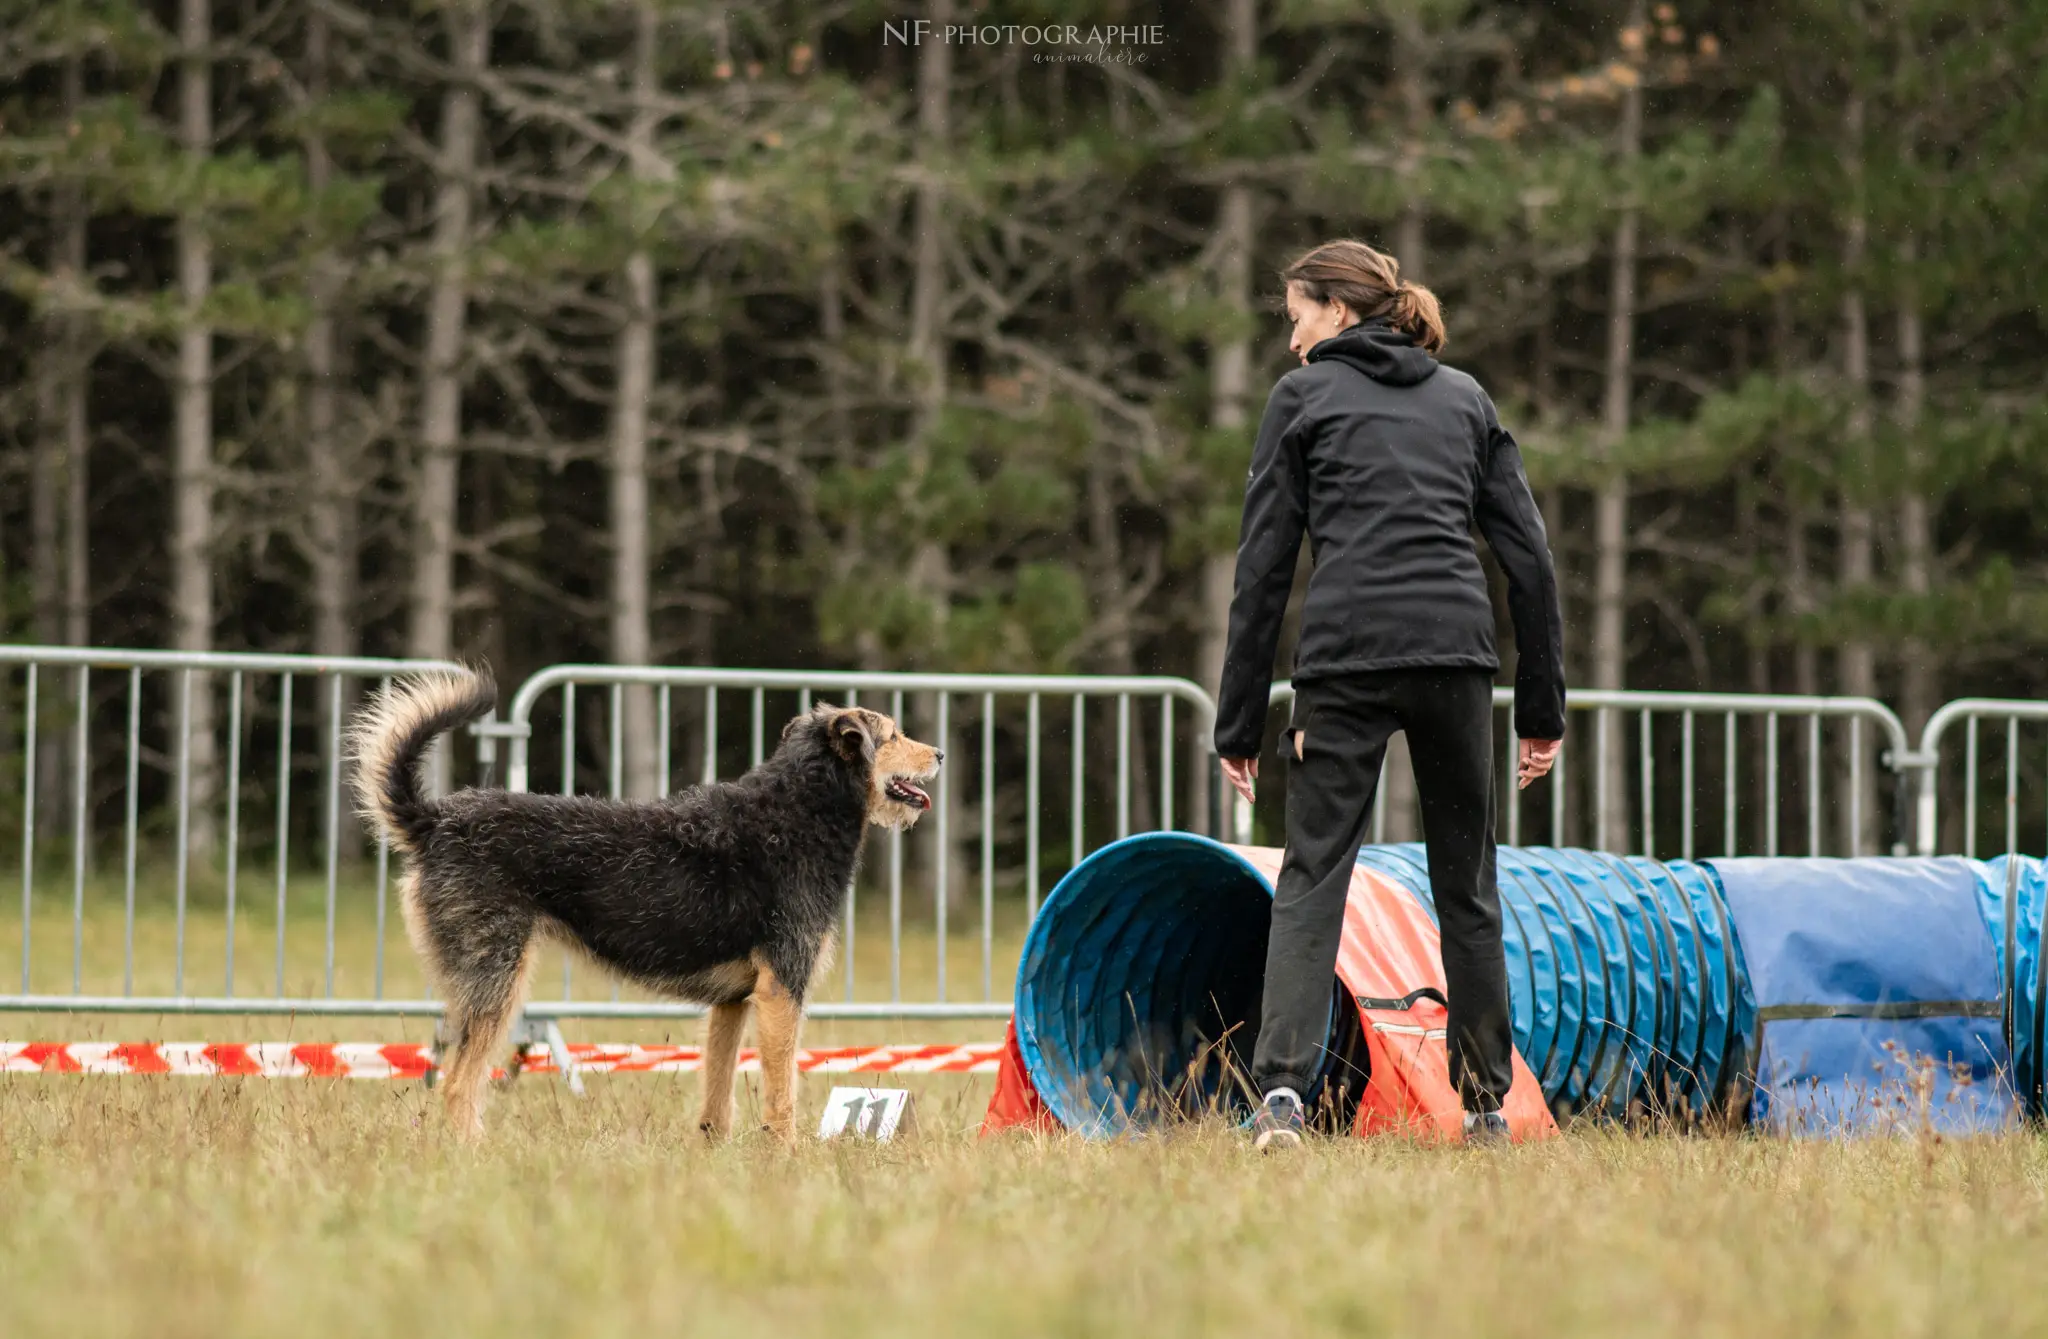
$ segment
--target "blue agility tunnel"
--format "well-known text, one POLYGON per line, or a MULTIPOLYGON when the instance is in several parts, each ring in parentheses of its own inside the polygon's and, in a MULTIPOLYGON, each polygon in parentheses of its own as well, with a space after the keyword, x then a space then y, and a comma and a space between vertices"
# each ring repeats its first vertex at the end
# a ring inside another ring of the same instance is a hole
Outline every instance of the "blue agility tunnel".
MULTIPOLYGON (((1557 1112, 1620 1116, 1639 1104, 1702 1114, 1740 1074, 1755 1014, 1735 930, 1714 874, 1702 865, 1552 848, 1501 848, 1498 865, 1515 1041, 1557 1112)), ((1359 862, 1388 873, 1428 904, 1431 900, 1424 847, 1408 845, 1365 847, 1359 862)))
MULTIPOLYGON (((1784 1129, 1859 1130, 1876 1122, 1858 1095, 1904 1053, 1931 1057, 1944 1077, 1922 1119, 1963 1132, 1998 1127, 2016 1110, 2012 1090, 2040 1092, 2048 976, 2048 873, 2039 862, 1767 859, 1673 863, 1576 850, 1501 848, 1499 870, 1515 1042, 1555 1112, 1614 1118, 1642 1110, 1699 1114, 1718 1102, 1784 1129)), ((1190 1110, 1238 1104, 1258 1020, 1272 886, 1235 850, 1189 833, 1152 833, 1109 845, 1073 869, 1049 895, 1025 942, 1016 994, 1018 1048, 1030 1080, 1066 1128, 1106 1134, 1190 1110)), ((1359 862, 1400 885, 1433 913, 1424 847, 1367 846, 1359 862)), ((1330 1055, 1354 1064, 1353 1011, 1334 1009, 1330 1055)))
MULTIPOLYGON (((1154 832, 1105 847, 1068 874, 1048 897, 1024 944, 1016 995, 1019 1050, 1047 1107, 1070 1129, 1106 1133, 1174 1105, 1229 1103, 1229 1072, 1247 1073, 1258 1020, 1272 888, 1261 873, 1230 848, 1191 834, 1154 832), (1181 1085, 1171 1099, 1161 1084, 1181 1085)), ((1619 1115, 1641 1102, 1703 1110, 1739 1074, 1755 1017, 1733 929, 1713 876, 1701 867, 1572 851, 1502 849, 1500 878, 1516 1047, 1537 1075, 1554 1110, 1619 1115)), ((1434 915, 1422 846, 1367 847, 1359 859, 1409 889, 1434 915)), ((1333 1055, 1352 1049, 1344 1037, 1332 1037, 1333 1055)))
POLYGON ((1017 1040, 1026 1070, 1043 1101, 1065 1128, 1101 1135, 1168 1114, 1165 1105, 1228 1104, 1231 1066, 1249 1070, 1250 1048, 1243 1036, 1259 1017, 1272 889, 1254 867, 1222 844, 1187 834, 1153 832, 1103 847, 1069 873, 1045 900, 1023 947, 1016 996, 1017 1040))

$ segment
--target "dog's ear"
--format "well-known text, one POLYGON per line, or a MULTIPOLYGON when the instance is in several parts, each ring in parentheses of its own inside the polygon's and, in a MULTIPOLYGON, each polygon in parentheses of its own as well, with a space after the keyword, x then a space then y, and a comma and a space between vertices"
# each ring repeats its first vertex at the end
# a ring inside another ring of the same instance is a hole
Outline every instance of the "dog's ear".
POLYGON ((836 713, 830 720, 829 732, 835 751, 848 760, 863 759, 869 762, 874 760, 876 749, 872 731, 864 713, 856 709, 847 709, 836 713))

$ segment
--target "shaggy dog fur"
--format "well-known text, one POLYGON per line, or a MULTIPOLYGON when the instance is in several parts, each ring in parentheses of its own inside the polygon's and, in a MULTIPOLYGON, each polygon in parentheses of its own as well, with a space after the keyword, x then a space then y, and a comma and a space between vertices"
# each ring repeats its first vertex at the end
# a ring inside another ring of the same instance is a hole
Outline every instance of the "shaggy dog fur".
POLYGON ((736 781, 696 787, 662 800, 638 802, 472 788, 429 800, 421 776, 423 754, 436 736, 485 715, 496 701, 493 681, 486 673, 426 673, 398 681, 361 711, 351 730, 358 807, 408 860, 400 894, 411 941, 448 1005, 445 1033, 454 1040, 443 1065, 448 1114, 464 1136, 479 1136, 488 1064, 522 1005, 538 946, 547 939, 573 946, 624 978, 665 994, 709 1006, 701 1128, 714 1139, 729 1134, 733 1117, 732 1076, 748 1004, 757 1005, 767 1127, 785 1139, 794 1137, 795 1053, 806 989, 827 956, 869 825, 908 828, 932 803, 920 784, 936 774, 941 751, 905 737, 889 717, 863 709, 820 706, 790 721, 773 756, 736 781))

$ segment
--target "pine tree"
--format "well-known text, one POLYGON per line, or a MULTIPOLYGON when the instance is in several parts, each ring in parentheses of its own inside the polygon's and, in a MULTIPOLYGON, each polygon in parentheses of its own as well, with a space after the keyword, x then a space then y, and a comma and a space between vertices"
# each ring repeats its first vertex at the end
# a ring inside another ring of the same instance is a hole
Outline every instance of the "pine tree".
POLYGON ((465 349, 469 300, 468 252, 472 246, 482 143, 483 96, 479 84, 490 57, 491 21, 482 0, 453 0, 443 11, 449 69, 442 93, 437 157, 433 165, 435 203, 430 251, 432 274, 421 368, 420 456, 412 484, 415 520, 408 654, 417 658, 446 658, 455 651, 454 617, 465 349))

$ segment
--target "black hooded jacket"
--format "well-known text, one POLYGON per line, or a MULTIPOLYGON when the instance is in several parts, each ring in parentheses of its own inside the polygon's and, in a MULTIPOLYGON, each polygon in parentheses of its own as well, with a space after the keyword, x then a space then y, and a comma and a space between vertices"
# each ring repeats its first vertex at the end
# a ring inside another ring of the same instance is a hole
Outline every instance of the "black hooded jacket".
POLYGON ((1262 743, 1271 671, 1301 540, 1307 534, 1313 563, 1293 675, 1296 685, 1361 672, 1420 667, 1465 667, 1498 671, 1493 608, 1472 533, 1475 523, 1505 572, 1518 650, 1514 727, 1522 738, 1561 739, 1565 725, 1561 614, 1551 554, 1517 447, 1484 391, 1470 375, 1445 367, 1386 323, 1376 321, 1350 327, 1310 349, 1307 364, 1279 379, 1263 415, 1248 479, 1215 738, 1220 757, 1255 757, 1262 743))

